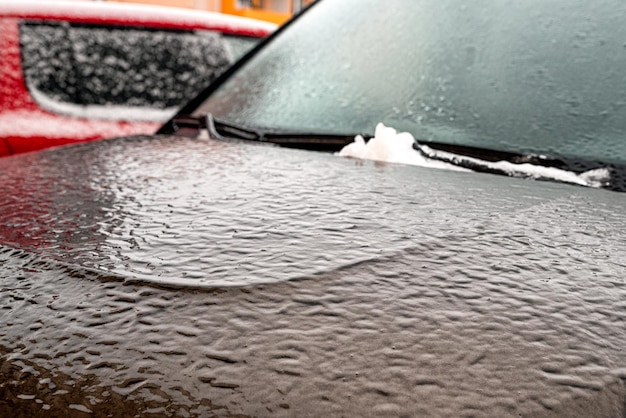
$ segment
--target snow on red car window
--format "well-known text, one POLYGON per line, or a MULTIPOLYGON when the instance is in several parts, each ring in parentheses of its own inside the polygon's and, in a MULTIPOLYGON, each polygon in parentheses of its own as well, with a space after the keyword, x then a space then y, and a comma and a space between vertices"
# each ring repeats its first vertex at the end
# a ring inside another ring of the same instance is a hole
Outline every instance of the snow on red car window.
POLYGON ((262 38, 270 34, 277 26, 266 22, 215 13, 151 6, 102 3, 22 1, 0 2, 0 89, 3 93, 0 98, 0 156, 55 146, 110 137, 137 134, 151 134, 179 108, 207 86, 262 38))

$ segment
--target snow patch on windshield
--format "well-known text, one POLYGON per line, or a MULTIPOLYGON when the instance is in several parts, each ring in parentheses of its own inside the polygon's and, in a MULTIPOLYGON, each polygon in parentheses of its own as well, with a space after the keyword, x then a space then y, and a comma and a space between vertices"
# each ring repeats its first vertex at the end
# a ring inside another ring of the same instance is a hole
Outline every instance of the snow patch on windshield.
POLYGON ((578 175, 582 179, 588 183, 592 187, 604 187, 610 182, 611 176, 609 169, 605 168, 599 168, 584 172, 578 175))
POLYGON ((394 129, 379 123, 376 128, 374 137, 366 143, 362 136, 357 135, 354 142, 345 146, 337 155, 346 157, 415 165, 425 167, 456 170, 473 171, 467 167, 473 167, 477 171, 487 171, 515 177, 557 181, 591 187, 603 187, 610 181, 610 173, 608 169, 602 168, 592 170, 579 174, 553 167, 548 167, 527 163, 518 164, 505 161, 491 162, 443 151, 436 150, 426 145, 420 144, 416 141, 412 134, 405 132, 399 133, 394 129))
POLYGON ((470 170, 440 161, 426 158, 417 151, 413 149, 413 144, 416 140, 409 132, 403 132, 399 133, 394 129, 379 123, 376 128, 374 136, 367 143, 361 135, 357 135, 354 142, 345 146, 337 155, 347 157, 413 165, 425 167, 436 168, 460 171, 470 171, 470 170))

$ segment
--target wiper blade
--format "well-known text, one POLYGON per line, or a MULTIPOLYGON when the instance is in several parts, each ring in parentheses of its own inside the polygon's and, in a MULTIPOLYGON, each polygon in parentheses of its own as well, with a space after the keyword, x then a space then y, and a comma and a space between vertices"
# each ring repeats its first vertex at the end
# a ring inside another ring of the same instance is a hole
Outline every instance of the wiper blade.
POLYGON ((214 139, 228 140, 229 139, 237 139, 261 142, 266 142, 265 137, 267 133, 265 131, 239 125, 216 120, 212 114, 208 114, 205 118, 208 132, 210 137, 214 139))
POLYGON ((197 116, 185 114, 178 114, 166 124, 160 128, 157 134, 174 134, 178 136, 194 137, 198 137, 203 130, 207 130, 213 139, 241 139, 257 141, 264 141, 264 133, 259 131, 244 127, 217 121, 210 115, 201 115, 197 116))
MULTIPOLYGON (((464 155, 445 150, 439 150, 427 145, 414 141, 413 148, 426 158, 443 162, 474 171, 520 178, 530 178, 538 180, 546 180, 595 187, 610 187, 612 171, 605 167, 595 167, 583 172, 575 172, 570 170, 570 165, 565 161, 538 155, 527 155, 493 151, 490 159, 486 160, 470 155, 464 155), (508 158, 494 158, 494 156, 504 157, 506 153, 508 158)), ((473 150, 479 150, 484 154, 489 154, 488 150, 480 149, 473 150)), ((455 146, 448 146, 449 149, 455 146)))
POLYGON ((279 131, 273 131, 248 127, 215 119, 211 114, 195 116, 182 114, 176 116, 159 130, 157 134, 175 134, 180 136, 199 137, 203 129, 207 131, 210 138, 221 140, 244 140, 276 145, 284 147, 319 151, 334 152, 338 151, 353 141, 356 134, 335 134, 279 131))
POLYGON ((348 135, 300 132, 271 131, 247 127, 215 119, 210 113, 206 118, 207 122, 207 128, 210 137, 217 139, 239 139, 267 143, 284 147, 322 151, 337 151, 354 140, 354 134, 348 135))
POLYGON ((202 130, 207 128, 205 117, 200 117, 183 114, 177 115, 160 128, 156 133, 159 134, 175 134, 179 136, 191 137, 195 137, 199 136, 202 130))

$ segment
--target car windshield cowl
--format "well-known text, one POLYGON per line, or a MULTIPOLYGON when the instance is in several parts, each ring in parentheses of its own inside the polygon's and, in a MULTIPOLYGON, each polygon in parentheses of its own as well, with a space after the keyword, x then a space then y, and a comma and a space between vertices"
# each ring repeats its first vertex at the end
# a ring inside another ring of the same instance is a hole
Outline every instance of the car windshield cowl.
MULTIPOLYGON (((501 175, 518 178, 527 178, 601 188, 624 192, 626 188, 620 173, 626 173, 626 167, 619 165, 594 161, 583 161, 579 159, 565 158, 529 153, 525 154, 477 147, 420 140, 415 140, 412 148, 423 157, 432 161, 438 161, 475 172, 501 175)), ((204 131, 209 138, 217 140, 241 140, 275 145, 283 147, 326 152, 338 152, 354 141, 359 135, 367 142, 374 136, 355 133, 341 134, 333 134, 313 132, 291 132, 285 130, 251 127, 214 118, 212 114, 206 115, 178 115, 160 130, 160 134, 174 134, 179 136, 200 137, 204 131)))

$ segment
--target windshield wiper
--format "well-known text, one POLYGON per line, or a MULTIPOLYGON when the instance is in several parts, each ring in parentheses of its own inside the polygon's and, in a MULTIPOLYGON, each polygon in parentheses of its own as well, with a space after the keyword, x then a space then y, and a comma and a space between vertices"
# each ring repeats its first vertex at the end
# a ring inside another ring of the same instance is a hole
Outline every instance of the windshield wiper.
POLYGON ((278 145, 283 147, 332 152, 337 151, 354 140, 355 135, 316 133, 303 132, 273 131, 251 128, 215 119, 210 113, 206 118, 207 122, 207 128, 210 137, 218 139, 238 139, 254 141, 278 145))
MULTIPOLYGON (((220 120, 214 118, 212 114, 195 116, 189 115, 177 115, 159 130, 160 134, 175 134, 181 136, 198 137, 202 130, 206 130, 212 139, 229 140, 236 139, 274 144, 286 147, 335 152, 339 151, 345 146, 353 142, 356 134, 335 134, 292 132, 273 130, 258 129, 220 120)), ((425 156, 432 159, 443 160, 450 163, 472 169, 484 171, 490 169, 471 161, 471 158, 487 161, 499 161, 503 160, 515 163, 530 163, 545 166, 560 167, 564 165, 563 161, 536 155, 527 155, 460 145, 430 142, 420 143, 416 141, 414 148, 425 156), (470 157, 470 160, 462 160, 461 156, 470 157), (447 151, 448 155, 439 152, 447 151), (456 153, 457 157, 451 155, 456 153)), ((373 135, 360 134, 367 142, 373 135)), ((493 169, 493 174, 503 174, 497 169, 493 169)))
POLYGON ((425 158, 442 162, 474 171, 520 178, 531 178, 537 180, 553 181, 595 187, 611 187, 612 170, 605 166, 590 165, 585 171, 574 171, 572 162, 565 160, 550 158, 541 155, 509 153, 482 149, 476 149, 468 154, 459 154, 454 152, 455 148, 460 149, 471 150, 471 148, 451 145, 445 146, 450 150, 442 150, 420 143, 416 140, 412 147, 425 158), (488 159, 481 159, 476 150, 483 154, 488 156, 488 159))
POLYGON ((204 119, 206 120, 207 128, 210 137, 214 139, 228 140, 229 139, 236 139, 260 142, 267 142, 266 137, 268 132, 264 130, 251 128, 241 125, 226 122, 215 119, 212 114, 208 114, 204 119))
POLYGON ((198 137, 202 130, 207 130, 210 138, 222 140, 245 140, 278 145, 284 147, 331 152, 338 151, 346 145, 354 141, 355 134, 334 134, 299 132, 273 131, 248 127, 215 119, 212 114, 206 116, 178 115, 160 129, 157 133, 162 134, 174 134, 183 136, 198 137))

